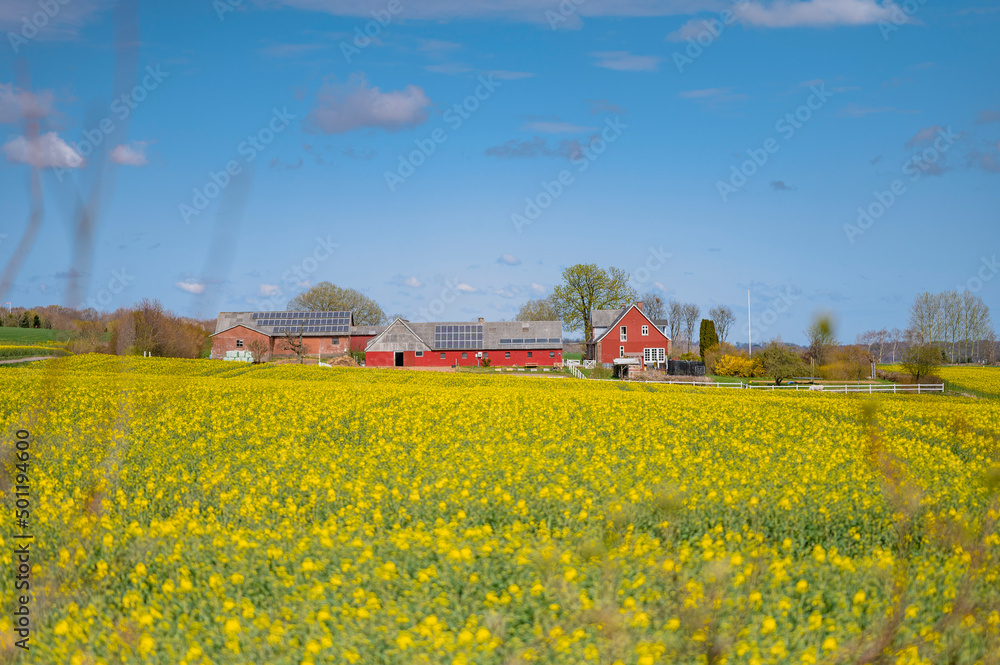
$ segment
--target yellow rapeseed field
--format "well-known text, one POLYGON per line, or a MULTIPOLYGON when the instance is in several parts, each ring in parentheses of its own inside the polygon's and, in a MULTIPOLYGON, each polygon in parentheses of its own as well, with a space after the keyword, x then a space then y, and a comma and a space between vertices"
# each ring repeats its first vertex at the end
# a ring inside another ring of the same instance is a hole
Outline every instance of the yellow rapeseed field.
POLYGON ((514 663, 854 663, 942 663, 995 662, 1000 649, 1000 539, 996 528, 1000 402, 941 396, 780 393, 502 376, 289 366, 255 367, 220 362, 77 356, 0 371, 0 421, 6 474, 13 472, 15 431, 31 432, 32 631, 30 652, 17 649, 12 625, 14 513, 11 477, 0 480, 5 509, 0 524, 5 611, 0 620, 0 661, 17 656, 24 663, 111 664, 514 663))
POLYGON ((941 367, 934 370, 935 374, 942 377, 954 388, 968 390, 989 397, 1000 397, 1000 367, 956 366, 954 367, 941 367))

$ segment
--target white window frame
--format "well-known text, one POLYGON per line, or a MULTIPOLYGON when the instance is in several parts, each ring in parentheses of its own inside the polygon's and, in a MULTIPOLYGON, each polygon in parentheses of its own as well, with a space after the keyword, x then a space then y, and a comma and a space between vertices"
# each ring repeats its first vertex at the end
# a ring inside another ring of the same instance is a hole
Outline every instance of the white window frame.
POLYGON ((642 331, 642 336, 648 336, 649 332, 649 326, 647 325, 643 325, 641 329, 642 331))
POLYGON ((416 351, 415 353, 415 357, 423 357, 424 352, 422 351, 416 351))
POLYGON ((661 363, 665 362, 665 348, 644 348, 643 352, 644 364, 661 363))
POLYGON ((619 357, 622 358, 624 357, 625 353, 625 348, 624 346, 620 346, 619 349, 619 357))
POLYGON ((627 326, 621 326, 620 329, 620 341, 623 342, 627 341, 627 326))

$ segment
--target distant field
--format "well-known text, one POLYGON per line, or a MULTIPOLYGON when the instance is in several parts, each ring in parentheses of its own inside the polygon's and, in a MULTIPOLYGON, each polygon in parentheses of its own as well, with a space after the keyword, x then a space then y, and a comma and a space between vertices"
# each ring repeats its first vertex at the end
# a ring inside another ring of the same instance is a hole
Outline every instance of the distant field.
MULTIPOLYGON (((993 398, 1000 398, 1000 367, 985 367, 971 365, 967 366, 946 366, 935 368, 931 373, 944 379, 947 389, 971 393, 984 397, 993 398)), ((899 372, 903 371, 901 367, 897 366, 882 366, 886 370, 899 372)))
POLYGON ((46 329, 37 329, 6 327, 0 327, 0 345, 7 345, 11 344, 22 345, 28 345, 43 344, 47 342, 63 342, 68 340, 70 336, 69 332, 65 331, 46 329))

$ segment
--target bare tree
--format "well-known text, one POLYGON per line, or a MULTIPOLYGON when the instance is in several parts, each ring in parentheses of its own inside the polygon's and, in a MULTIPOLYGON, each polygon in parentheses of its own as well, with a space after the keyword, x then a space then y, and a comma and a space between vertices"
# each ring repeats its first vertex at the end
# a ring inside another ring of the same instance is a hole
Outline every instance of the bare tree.
POLYGON ((683 319, 687 342, 687 352, 690 352, 694 331, 699 321, 700 315, 700 309, 696 304, 688 303, 683 306, 683 319))
POLYGON ((716 332, 721 342, 725 342, 732 327, 735 322, 735 317, 731 308, 727 306, 717 306, 709 309, 709 316, 715 324, 716 332))
POLYGON ((303 339, 302 328, 300 325, 297 339, 291 329, 286 329, 284 335, 282 342, 288 350, 292 351, 297 357, 299 364, 303 363, 306 350, 306 346, 303 339))
POLYGON ((270 349, 268 342, 262 339, 253 339, 247 343, 247 348, 251 353, 253 357, 253 364, 259 364, 267 361, 270 349))
POLYGON ((883 328, 879 330, 869 330, 857 335, 857 344, 865 346, 868 354, 876 362, 881 363, 890 334, 887 329, 883 328))
POLYGON ((903 332, 898 328, 895 327, 889 331, 887 341, 891 346, 891 362, 894 363, 896 362, 898 347, 903 338, 903 332))
POLYGON ((650 291, 640 296, 640 300, 643 304, 643 310, 647 317, 651 319, 668 319, 667 314, 666 305, 662 298, 654 292, 650 291))
POLYGON ((943 320, 941 304, 941 300, 938 295, 925 292, 917 295, 912 305, 908 322, 908 332, 912 342, 919 345, 930 344, 941 340, 942 336, 943 320))
POLYGON ((670 300, 667 306, 668 324, 671 340, 676 343, 683 327, 684 309, 684 305, 675 300, 670 300))

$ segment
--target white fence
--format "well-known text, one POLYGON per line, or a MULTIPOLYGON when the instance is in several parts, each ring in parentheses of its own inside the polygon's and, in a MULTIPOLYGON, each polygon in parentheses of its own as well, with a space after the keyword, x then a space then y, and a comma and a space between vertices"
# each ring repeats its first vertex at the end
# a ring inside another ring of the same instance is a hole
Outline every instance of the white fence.
POLYGON ((907 385, 893 384, 889 385, 883 384, 846 384, 838 385, 816 384, 814 385, 786 385, 782 386, 766 385, 749 385, 744 387, 762 390, 802 390, 845 393, 853 392, 870 394, 877 393, 902 393, 913 392, 918 394, 936 392, 944 392, 944 384, 925 384, 907 385))

